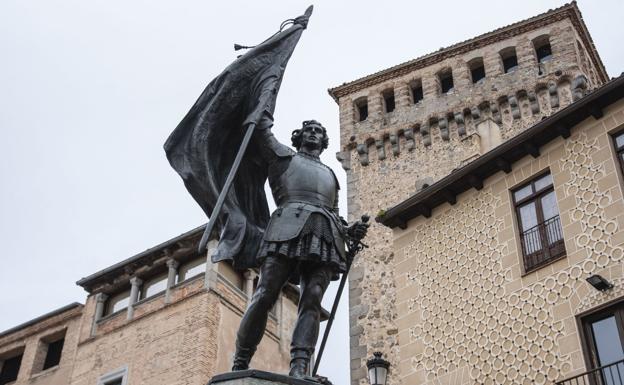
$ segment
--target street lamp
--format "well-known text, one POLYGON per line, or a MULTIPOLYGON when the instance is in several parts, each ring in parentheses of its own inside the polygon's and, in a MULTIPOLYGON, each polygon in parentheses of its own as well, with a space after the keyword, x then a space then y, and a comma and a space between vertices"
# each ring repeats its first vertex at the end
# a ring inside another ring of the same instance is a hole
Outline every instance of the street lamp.
POLYGON ((386 385, 387 376, 388 370, 390 363, 382 358, 382 352, 373 352, 374 357, 368 360, 367 364, 369 380, 370 385, 386 385))

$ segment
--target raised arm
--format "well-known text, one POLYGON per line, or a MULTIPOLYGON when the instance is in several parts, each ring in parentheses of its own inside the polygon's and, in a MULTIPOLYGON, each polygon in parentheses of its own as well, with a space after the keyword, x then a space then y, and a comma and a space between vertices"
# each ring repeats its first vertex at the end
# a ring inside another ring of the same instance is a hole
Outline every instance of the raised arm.
POLYGON ((277 159, 283 157, 289 157, 294 155, 294 151, 289 147, 278 141, 271 131, 271 127, 273 126, 273 118, 268 112, 264 112, 262 118, 259 122, 254 133, 254 140, 258 145, 261 156, 267 163, 271 164, 277 159))

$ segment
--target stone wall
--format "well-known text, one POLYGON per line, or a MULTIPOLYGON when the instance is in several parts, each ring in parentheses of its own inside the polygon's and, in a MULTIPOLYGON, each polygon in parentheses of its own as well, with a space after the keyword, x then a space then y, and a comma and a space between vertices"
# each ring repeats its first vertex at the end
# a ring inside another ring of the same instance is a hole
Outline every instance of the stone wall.
MULTIPOLYGON (((498 144, 518 134, 542 119, 560 110, 604 83, 604 68, 596 66, 597 61, 590 58, 586 35, 570 18, 562 18, 521 33, 508 33, 505 38, 495 39, 489 36, 493 42, 421 67, 415 62, 415 70, 380 82, 375 81, 375 75, 365 78, 371 85, 340 96, 337 101, 340 109, 341 149, 337 156, 346 172, 349 219, 355 220, 365 213, 374 216, 475 159, 498 144), (543 65, 541 75, 533 47, 533 39, 549 36, 553 57, 543 65), (508 47, 516 47, 519 68, 509 73, 503 73, 500 51, 508 47), (468 64, 475 57, 483 57, 487 78, 472 85, 468 64), (441 94, 436 76, 440 71, 449 68, 453 71, 454 89, 446 94, 441 94), (409 86, 418 78, 423 84, 424 99, 414 105, 409 86), (382 94, 393 88, 396 105, 395 111, 386 113, 382 94), (355 103, 364 99, 368 102, 368 118, 359 123, 355 103)), ((406 311, 398 303, 397 256, 393 250, 391 231, 378 224, 372 224, 366 241, 371 247, 361 254, 354 263, 349 279, 351 368, 352 385, 367 383, 365 361, 376 350, 382 350, 394 364, 400 357, 397 320, 406 311)), ((403 364, 390 373, 390 383, 401 383, 403 364)))
POLYGON ((58 385, 68 385, 73 368, 78 340, 78 334, 82 310, 82 306, 78 306, 69 310, 45 319, 12 333, 0 337, 0 361, 10 357, 21 351, 23 355, 20 369, 16 381, 10 384, 18 385, 35 384, 58 385), (42 371, 46 350, 46 343, 50 337, 55 339, 64 334, 65 341, 59 364, 48 369, 42 371))
MULTIPOLYGON (((23 358, 16 385, 29 384, 54 385, 95 385, 105 375, 116 372, 125 372, 127 384, 164 385, 190 385, 205 384, 214 374, 230 371, 237 329, 253 288, 246 286, 253 280, 253 273, 249 272, 250 280, 243 284, 238 273, 227 264, 210 265, 207 275, 201 274, 172 286, 167 297, 165 291, 136 302, 130 318, 127 308, 106 316, 94 323, 99 295, 94 293, 88 297, 86 303, 59 314, 47 317, 28 326, 0 337, 0 361, 23 351, 23 358), (45 345, 44 341, 65 331, 65 341, 60 364, 55 367, 42 371, 45 345)), ((284 373, 288 372, 290 357, 290 341, 297 312, 297 293, 291 288, 286 288, 269 318, 265 335, 251 364, 253 368, 284 373)))
MULTIPOLYGON (((129 384, 193 385, 206 383, 213 375, 230 370, 236 332, 247 301, 247 295, 218 273, 216 283, 210 288, 205 287, 203 276, 183 282, 172 289, 170 302, 166 304, 164 293, 139 302, 135 306, 133 318, 128 321, 125 310, 99 320, 94 337, 89 335, 90 326, 85 325, 83 336, 79 345, 71 385, 96 384, 99 377, 120 368, 127 368, 129 384)), ((252 362, 254 368, 275 371, 287 372, 289 360, 289 345, 293 325, 284 321, 290 321, 296 313, 296 303, 282 295, 277 306, 275 315, 270 317, 265 335, 252 362)), ((85 306, 86 310, 95 308, 96 296, 89 297, 85 306)), ((88 324, 92 320, 84 318, 83 323, 88 324)), ((92 310, 84 314, 93 314, 92 310)), ((223 266, 214 270, 219 271, 223 266)))
MULTIPOLYGON (((341 157, 346 158, 346 152, 357 151, 360 164, 365 165, 416 152, 416 157, 423 158, 416 169, 422 174, 432 174, 431 168, 438 168, 438 164, 423 157, 423 153, 443 151, 435 158, 448 157, 454 166, 473 158, 469 137, 477 132, 477 123, 489 117, 499 125, 503 139, 507 139, 581 97, 602 83, 594 74, 582 72, 593 68, 570 20, 566 19, 535 31, 498 42, 462 55, 449 58, 443 61, 340 98, 341 143, 345 152, 341 157), (554 58, 541 64, 544 73, 540 75, 532 40, 548 35, 554 58), (508 47, 515 47, 518 59, 518 69, 504 74, 499 52, 508 47), (477 56, 484 59, 486 77, 475 85, 471 81, 468 63, 477 56), (447 68, 452 69, 455 87, 452 91, 442 95, 436 75, 447 68), (409 85, 418 79, 423 83, 424 99, 414 105, 409 85), (385 113, 383 103, 383 91, 394 90, 396 105, 395 111, 385 113), (358 122, 354 101, 367 99, 369 114, 366 120, 358 122), (580 54, 577 46, 584 50, 580 54)), ((444 168, 437 173, 444 174, 453 169, 444 168)))
POLYGON ((486 180, 482 191, 470 190, 459 196, 456 206, 446 204, 435 209, 431 218, 419 217, 409 222, 407 230, 395 230, 393 243, 398 337, 397 359, 397 383, 414 384, 452 383, 457 384, 547 384, 586 371, 576 318, 587 311, 614 300, 623 298, 624 218, 623 182, 610 134, 624 128, 624 102, 605 110, 605 117, 596 122, 592 117, 574 128, 569 139, 559 138, 542 148, 542 155, 535 159, 529 156, 514 164, 511 174, 498 173, 486 180), (558 203, 567 257, 527 274, 523 270, 522 253, 510 190, 545 170, 550 170, 558 203), (614 284, 617 289, 605 292, 596 291, 584 279, 593 274, 600 274, 614 284))

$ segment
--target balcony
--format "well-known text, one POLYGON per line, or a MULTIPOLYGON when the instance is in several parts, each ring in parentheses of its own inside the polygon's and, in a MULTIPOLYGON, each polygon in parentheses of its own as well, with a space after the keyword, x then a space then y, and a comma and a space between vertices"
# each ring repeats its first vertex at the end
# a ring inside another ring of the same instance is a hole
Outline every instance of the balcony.
POLYGON ((621 360, 592 370, 556 383, 556 385, 624 385, 624 360, 621 360))
POLYGON ((559 216, 557 215, 521 233, 521 242, 523 254, 525 270, 527 272, 531 271, 553 260, 565 255, 565 247, 563 239, 563 235, 559 216))

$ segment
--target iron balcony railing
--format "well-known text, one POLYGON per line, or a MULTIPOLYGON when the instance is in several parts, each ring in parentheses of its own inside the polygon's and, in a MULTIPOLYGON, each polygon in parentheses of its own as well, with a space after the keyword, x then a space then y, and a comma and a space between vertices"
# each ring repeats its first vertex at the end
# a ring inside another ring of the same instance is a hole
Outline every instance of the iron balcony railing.
POLYGON ((587 372, 567 379, 556 383, 556 385, 624 385, 624 359, 592 370, 587 372))
POLYGON ((559 257, 565 254, 565 249, 562 230, 559 216, 555 216, 525 231, 521 235, 521 241, 524 260, 525 270, 529 271, 551 260, 559 257))

